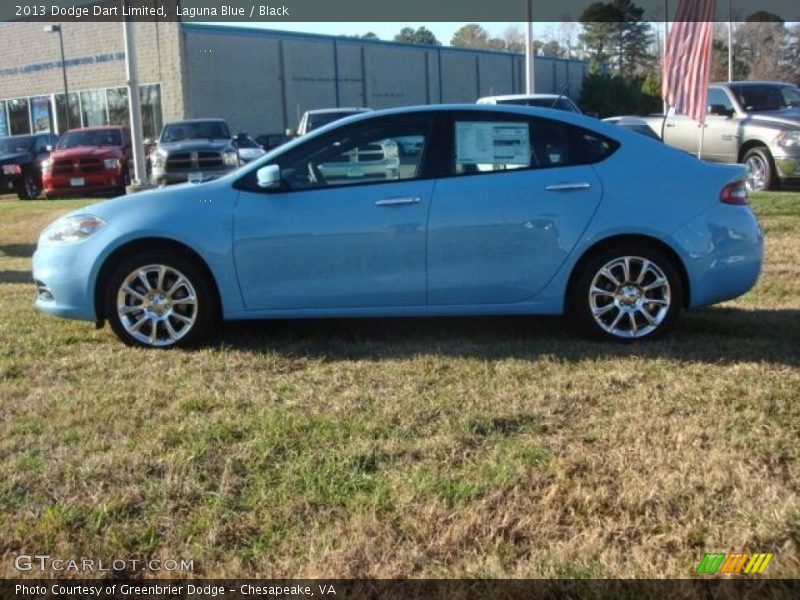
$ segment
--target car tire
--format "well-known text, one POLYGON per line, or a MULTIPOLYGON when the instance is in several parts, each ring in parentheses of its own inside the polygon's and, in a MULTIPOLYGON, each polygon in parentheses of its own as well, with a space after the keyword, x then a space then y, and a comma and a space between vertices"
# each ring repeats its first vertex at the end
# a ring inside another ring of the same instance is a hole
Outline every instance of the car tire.
POLYGON ((22 200, 29 200, 36 199, 42 194, 42 187, 40 179, 36 173, 30 172, 25 172, 20 183, 18 190, 18 198, 22 200))
POLYGON ((163 349, 195 345, 210 335, 220 321, 217 297, 210 277, 204 268, 192 257, 171 251, 139 251, 119 261, 113 268, 103 295, 105 315, 116 335, 127 345, 163 349))
POLYGON ((571 289, 571 305, 569 313, 580 333, 595 339, 625 342, 660 338, 674 326, 679 314, 683 297, 682 279, 673 258, 657 248, 646 244, 633 243, 613 247, 599 251, 582 264, 571 289))
POLYGON ((747 177, 746 181, 748 190, 752 192, 757 191, 773 190, 779 188, 779 183, 774 162, 772 156, 767 148, 762 146, 758 146, 747 151, 743 159, 743 163, 747 169, 747 177))

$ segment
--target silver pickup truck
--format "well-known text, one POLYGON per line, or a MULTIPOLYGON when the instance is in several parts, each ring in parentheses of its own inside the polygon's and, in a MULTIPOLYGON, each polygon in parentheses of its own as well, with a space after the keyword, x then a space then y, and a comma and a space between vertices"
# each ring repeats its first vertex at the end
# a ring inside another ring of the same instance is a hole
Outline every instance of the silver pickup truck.
MULTIPOLYGON (((747 186, 754 191, 779 188, 783 185, 800 185, 800 88, 786 83, 745 81, 713 84, 709 87, 707 115, 703 141, 702 158, 710 161, 728 163, 744 163, 747 167, 747 186)), ((676 113, 672 108, 667 115, 653 115, 643 118, 654 132, 668 145, 696 154, 699 150, 701 130, 699 124, 688 116, 676 113)))

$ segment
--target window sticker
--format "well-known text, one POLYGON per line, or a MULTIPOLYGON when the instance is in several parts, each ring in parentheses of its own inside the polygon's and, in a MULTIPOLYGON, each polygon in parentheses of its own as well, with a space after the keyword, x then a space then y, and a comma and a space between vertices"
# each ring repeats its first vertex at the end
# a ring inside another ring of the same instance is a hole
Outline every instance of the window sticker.
POLYGON ((456 165, 473 164, 487 164, 529 166, 530 162, 530 145, 529 128, 527 123, 511 122, 456 122, 456 165))

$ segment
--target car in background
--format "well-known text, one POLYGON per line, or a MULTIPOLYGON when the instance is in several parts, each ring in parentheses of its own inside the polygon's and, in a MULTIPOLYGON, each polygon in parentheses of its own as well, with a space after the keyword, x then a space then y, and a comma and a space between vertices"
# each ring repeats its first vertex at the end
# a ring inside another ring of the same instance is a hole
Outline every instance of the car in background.
POLYGON ((292 139, 292 136, 287 136, 284 132, 279 134, 261 134, 256 136, 255 140, 265 151, 269 151, 282 145, 292 139))
POLYGON ((155 146, 150 155, 151 175, 154 184, 160 187, 169 184, 187 182, 198 182, 221 176, 239 166, 239 157, 227 123, 222 119, 194 119, 172 122, 165 124, 155 146))
POLYGON ((747 292, 759 277, 763 255, 763 233, 748 203, 744 166, 710 164, 616 126, 570 112, 515 106, 472 105, 408 107, 358 115, 291 143, 223 177, 197 185, 147 191, 76 209, 52 223, 41 233, 32 262, 39 310, 59 316, 109 324, 123 343, 151 348, 167 348, 197 343, 223 319, 310 318, 564 314, 587 335, 613 341, 648 340, 665 334, 676 322, 680 311, 729 300, 747 292), (346 155, 374 147, 382 170, 365 179, 360 168, 333 169, 346 155), (385 158, 398 138, 418 138, 424 150, 399 168, 385 158), (199 210, 198 198, 214 198, 199 210))
POLYGON ((240 162, 240 164, 245 164, 262 156, 266 153, 265 149, 254 140, 246 134, 241 133, 237 135, 234 143, 238 151, 240 162))
POLYGON ((653 131, 646 120, 640 117, 632 116, 621 116, 603 119, 603 121, 634 132, 638 133, 656 140, 661 141, 660 137, 653 131))
POLYGON ((15 192, 20 199, 26 200, 38 198, 42 190, 42 163, 48 159, 51 147, 58 143, 58 136, 48 132, 42 132, 34 134, 0 137, 0 193, 15 192))
POLYGON ((711 84, 708 89, 707 109, 705 126, 702 130, 694 119, 671 108, 666 115, 651 115, 643 118, 656 135, 663 139, 664 143, 689 153, 697 154, 700 150, 702 133, 702 159, 712 162, 727 163, 742 163, 748 168, 747 184, 751 191, 779 189, 783 186, 795 187, 800 183, 800 87, 789 83, 762 81, 737 81, 711 84))
POLYGON ((339 108, 319 109, 306 111, 301 118, 297 129, 293 134, 297 136, 301 136, 330 123, 334 122, 341 119, 359 114, 372 111, 372 109, 366 108, 351 107, 349 108, 339 108))
POLYGON ((582 114, 580 109, 568 96, 561 94, 516 94, 512 95, 504 95, 483 97, 477 100, 476 104, 484 104, 515 105, 528 106, 544 108, 551 108, 582 114))
POLYGON ((51 153, 49 159, 42 163, 42 179, 45 196, 49 198, 66 195, 82 194, 109 193, 115 195, 124 195, 131 179, 130 168, 132 157, 132 150, 129 128, 103 126, 69 130, 62 137, 51 153))

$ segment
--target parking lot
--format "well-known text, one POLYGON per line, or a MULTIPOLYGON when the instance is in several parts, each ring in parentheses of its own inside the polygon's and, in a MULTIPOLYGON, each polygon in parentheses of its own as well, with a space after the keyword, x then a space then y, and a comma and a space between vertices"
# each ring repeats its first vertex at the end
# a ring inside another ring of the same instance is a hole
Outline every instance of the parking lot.
MULTIPOLYGON (((30 259, 37 233, 57 215, 91 201, 0 201, 0 546, 5 554, 28 548, 50 555, 194 560, 190 576, 395 577, 686 577, 708 551, 734 548, 774 553, 769 576, 800 576, 800 513, 798 459, 800 299, 800 193, 755 194, 753 202, 767 233, 766 265, 758 286, 739 300, 685 315, 668 340, 627 346, 590 343, 575 336, 561 319, 510 318, 293 321, 228 324, 215 342, 196 350, 164 352, 129 349, 89 324, 51 319, 33 310, 30 259)), ((13 576, 11 560, 3 560, 0 575, 13 576)))

